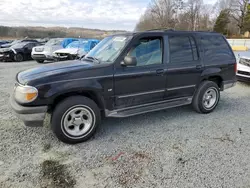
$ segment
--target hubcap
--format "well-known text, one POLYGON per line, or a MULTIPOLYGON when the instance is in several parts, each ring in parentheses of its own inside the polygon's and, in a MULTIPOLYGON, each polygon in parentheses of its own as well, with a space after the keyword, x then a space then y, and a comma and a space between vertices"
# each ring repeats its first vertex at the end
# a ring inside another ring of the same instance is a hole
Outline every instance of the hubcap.
POLYGON ((69 136, 78 137, 85 135, 86 133, 90 131, 94 124, 94 118, 91 112, 88 108, 82 107, 72 107, 71 109, 64 113, 66 114, 63 115, 62 124, 63 128, 69 136))
POLYGON ((209 88, 205 93, 203 97, 203 104, 204 108, 209 109, 213 108, 217 101, 218 93, 217 95, 217 90, 214 88, 209 88))

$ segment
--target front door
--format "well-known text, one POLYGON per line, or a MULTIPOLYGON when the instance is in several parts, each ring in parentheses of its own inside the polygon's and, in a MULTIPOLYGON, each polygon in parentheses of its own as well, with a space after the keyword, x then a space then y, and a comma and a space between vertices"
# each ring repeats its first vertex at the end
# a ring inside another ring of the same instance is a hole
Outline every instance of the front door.
POLYGON ((190 97, 194 94, 196 87, 200 80, 201 74, 203 70, 203 66, 200 59, 198 51, 197 44, 195 39, 192 35, 188 35, 184 34, 184 35, 178 34, 180 35, 172 35, 168 36, 169 52, 169 59, 167 71, 167 80, 166 85, 167 91, 166 89, 165 99, 169 99, 185 97, 190 97))
POLYGON ((132 46, 128 51, 128 56, 136 57, 137 61, 137 65, 132 67, 126 67, 121 65, 116 68, 114 77, 115 101, 115 108, 122 108, 145 104, 159 101, 163 100, 164 95, 165 91, 166 79, 166 75, 164 69, 165 66, 163 56, 163 36, 151 36, 153 37, 140 38, 135 41, 132 46))

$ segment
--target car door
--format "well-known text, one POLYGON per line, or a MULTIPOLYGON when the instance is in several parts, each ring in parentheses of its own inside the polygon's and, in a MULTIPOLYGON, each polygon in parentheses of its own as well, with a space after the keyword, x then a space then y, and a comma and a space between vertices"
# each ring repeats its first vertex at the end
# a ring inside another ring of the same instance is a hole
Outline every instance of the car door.
POLYGON ((126 67, 119 64, 115 71, 114 78, 115 100, 115 107, 118 108, 129 107, 144 104, 150 103, 163 100, 165 89, 166 80, 166 76, 164 70, 165 65, 163 55, 164 44, 162 36, 153 36, 151 37, 146 37, 138 38, 132 42, 133 44, 126 55, 129 56, 136 57, 137 62, 137 66, 126 67))
POLYGON ((182 34, 174 35, 168 35, 169 53, 169 61, 167 67, 167 73, 166 88, 167 88, 164 99, 169 99, 193 96, 197 84, 199 83, 201 74, 204 68, 203 67, 201 59, 199 55, 199 50, 197 46, 197 42, 193 35, 182 34))
POLYGON ((31 59, 31 56, 32 48, 36 46, 36 43, 28 43, 24 48, 24 52, 27 59, 31 59))

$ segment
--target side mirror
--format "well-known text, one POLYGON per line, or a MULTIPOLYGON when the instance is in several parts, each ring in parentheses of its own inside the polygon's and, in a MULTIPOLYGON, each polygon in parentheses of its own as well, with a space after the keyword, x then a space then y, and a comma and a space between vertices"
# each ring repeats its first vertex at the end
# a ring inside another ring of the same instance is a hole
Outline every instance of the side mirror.
POLYGON ((125 60, 121 63, 121 65, 126 66, 136 66, 137 65, 137 61, 136 57, 127 56, 123 59, 125 60))

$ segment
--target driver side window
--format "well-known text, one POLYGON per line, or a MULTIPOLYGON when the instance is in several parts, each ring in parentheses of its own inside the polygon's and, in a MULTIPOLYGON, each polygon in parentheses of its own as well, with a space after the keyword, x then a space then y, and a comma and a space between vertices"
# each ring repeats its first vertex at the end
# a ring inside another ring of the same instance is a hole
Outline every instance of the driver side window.
POLYGON ((144 39, 140 39, 138 43, 129 51, 127 55, 133 57, 135 57, 137 61, 137 65, 135 66, 143 66, 155 64, 162 64, 163 51, 162 50, 162 39, 160 38, 142 38, 144 39))
POLYGON ((32 43, 30 43, 25 46, 28 50, 32 50, 32 49, 35 45, 32 43))

